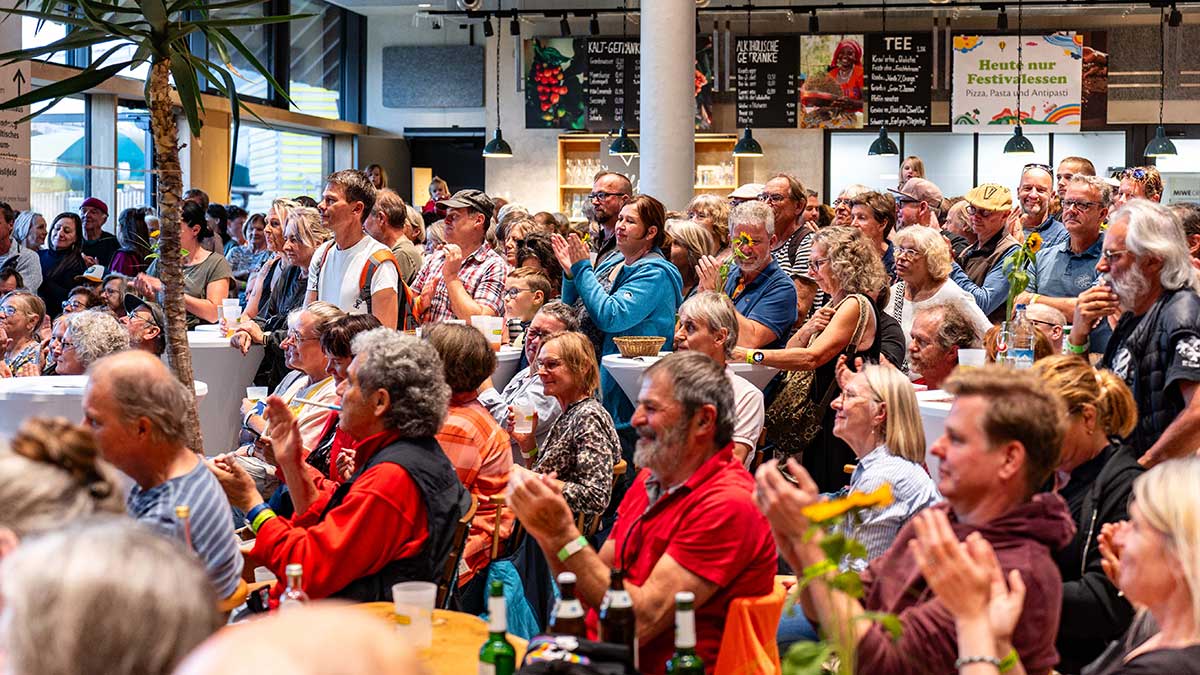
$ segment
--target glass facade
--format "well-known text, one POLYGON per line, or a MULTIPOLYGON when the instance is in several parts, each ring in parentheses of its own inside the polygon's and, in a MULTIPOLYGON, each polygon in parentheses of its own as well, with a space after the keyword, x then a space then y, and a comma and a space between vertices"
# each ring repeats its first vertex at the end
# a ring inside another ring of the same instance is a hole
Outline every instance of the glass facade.
POLYGON ((281 196, 292 197, 307 195, 319 199, 324 179, 332 171, 332 138, 322 135, 278 130, 243 123, 237 142, 237 159, 233 179, 231 202, 243 206, 250 212, 266 212, 272 200, 281 196))
POLYGON ((341 54, 342 50, 343 14, 339 8, 314 0, 292 0, 291 9, 293 14, 313 14, 310 18, 291 23, 289 81, 290 96, 293 102, 291 110, 315 116, 336 119, 343 117, 341 102, 342 81, 341 54))
POLYGON ((62 211, 76 211, 89 190, 88 157, 87 101, 83 98, 66 98, 32 119, 30 148, 31 170, 31 201, 32 209, 45 215, 48 221, 62 211))

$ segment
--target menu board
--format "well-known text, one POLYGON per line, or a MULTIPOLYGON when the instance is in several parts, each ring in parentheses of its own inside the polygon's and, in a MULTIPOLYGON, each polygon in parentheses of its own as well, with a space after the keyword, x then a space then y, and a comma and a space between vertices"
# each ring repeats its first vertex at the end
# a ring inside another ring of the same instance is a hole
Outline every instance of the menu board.
POLYGON ((586 83, 588 96, 586 126, 590 130, 604 132, 617 130, 623 122, 631 129, 637 129, 640 112, 640 46, 637 40, 595 38, 587 40, 587 72, 586 83))
POLYGON ((760 128, 795 128, 797 123, 797 78, 800 50, 798 36, 774 36, 770 37, 739 37, 735 40, 737 107, 737 126, 760 128))
POLYGON ((865 79, 867 106, 870 124, 892 127, 925 127, 931 124, 932 50, 931 33, 903 33, 871 34, 867 36, 865 79))

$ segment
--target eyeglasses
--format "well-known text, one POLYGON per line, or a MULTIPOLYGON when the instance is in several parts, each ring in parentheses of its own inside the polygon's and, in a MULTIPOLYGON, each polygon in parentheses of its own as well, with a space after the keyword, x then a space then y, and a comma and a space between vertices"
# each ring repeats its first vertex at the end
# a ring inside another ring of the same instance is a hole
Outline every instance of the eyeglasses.
POLYGON ((506 289, 503 293, 504 298, 514 298, 522 292, 530 291, 530 289, 515 287, 506 289))
POLYGON ((16 307, 9 305, 0 306, 0 314, 7 316, 11 316, 15 314, 19 311, 16 307))
POLYGON ((1054 173, 1053 168, 1047 164, 1039 163, 1027 163, 1022 168, 1022 175, 1029 170, 1035 168, 1043 170, 1052 176, 1054 173))
POLYGON ((315 336, 303 337, 298 333, 300 332, 288 330, 285 340, 290 340, 299 344, 308 341, 319 340, 319 337, 315 336))
POLYGON ((152 317, 136 313, 131 313, 119 319, 122 323, 128 324, 136 320, 140 321, 147 325, 158 325, 154 321, 152 317))
POLYGON ((923 252, 916 249, 901 247, 896 247, 894 250, 894 257, 898 259, 902 257, 909 258, 916 258, 923 254, 923 252))
POLYGON ((70 310, 82 308, 84 307, 83 303, 80 301, 72 299, 72 300, 63 301, 62 306, 64 310, 70 310))
POLYGON ((59 339, 59 344, 62 350, 72 349, 76 347, 76 344, 72 341, 68 340, 64 337, 59 339))
POLYGON ((824 265, 830 261, 830 258, 811 258, 809 262, 810 269, 813 271, 818 271, 824 265))
POLYGON ((761 193, 757 196, 759 201, 767 202, 773 204, 778 204, 788 199, 789 195, 783 194, 761 193))
POLYGON ((1149 176, 1148 171, 1142 168, 1129 168, 1121 172, 1120 176, 1122 179, 1129 178, 1139 181, 1145 181, 1149 176))
POLYGON ((984 209, 969 204, 965 209, 968 215, 986 218, 1001 211, 996 211, 984 209))
POLYGON ((1030 322, 1037 324, 1046 326, 1049 330, 1058 327, 1059 327, 1057 323, 1034 319, 1026 317, 1030 322))
POLYGON ((563 365, 563 361, 556 359, 541 359, 537 361, 537 367, 538 371, 549 371, 554 370, 563 365))
POLYGON ((588 194, 587 197, 590 201, 601 201, 607 198, 619 196, 624 196, 624 193, 596 191, 588 194))
POLYGON ((1127 253, 1131 252, 1125 248, 1120 250, 1105 250, 1100 253, 1106 263, 1111 264, 1113 260, 1127 253))
POLYGON ((1070 209, 1077 209, 1081 211, 1086 211, 1095 206, 1099 206, 1101 202, 1074 200, 1062 200, 1062 206, 1064 211, 1070 209))

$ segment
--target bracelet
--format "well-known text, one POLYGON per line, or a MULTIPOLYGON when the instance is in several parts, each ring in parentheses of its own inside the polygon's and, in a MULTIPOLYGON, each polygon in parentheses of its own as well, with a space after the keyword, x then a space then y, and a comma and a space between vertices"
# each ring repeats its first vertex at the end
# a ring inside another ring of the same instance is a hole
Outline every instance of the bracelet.
POLYGON ((1087 353, 1089 348, 1090 340, 1085 342, 1083 345, 1076 345, 1069 340, 1066 340, 1066 346, 1068 351, 1073 354, 1079 355, 1083 355, 1087 353))
POLYGON ((570 541, 557 552, 557 557, 560 562, 564 562, 574 554, 588 547, 587 539, 581 535, 575 539, 570 541))
POLYGON ((1019 656, 1015 648, 1011 648, 1008 654, 1001 661, 999 665, 999 669, 1001 673, 1006 673, 1013 669, 1018 664, 1019 656))
POLYGON ((988 663, 1000 669, 1002 664, 1001 660, 993 656, 962 656, 957 658, 954 665, 956 669, 961 669, 963 666, 980 663, 988 663))
POLYGON ((256 518, 251 523, 251 530, 256 534, 264 523, 276 516, 275 512, 268 508, 258 514, 256 518))
POLYGON ((1034 293, 1036 294, 1033 294, 1028 304, 1032 305, 1036 304, 1039 298, 1041 297, 1040 294, 1034 293))
POLYGON ((246 514, 245 518, 248 523, 252 523, 260 513, 270 508, 266 502, 260 502, 259 504, 251 508, 246 514))

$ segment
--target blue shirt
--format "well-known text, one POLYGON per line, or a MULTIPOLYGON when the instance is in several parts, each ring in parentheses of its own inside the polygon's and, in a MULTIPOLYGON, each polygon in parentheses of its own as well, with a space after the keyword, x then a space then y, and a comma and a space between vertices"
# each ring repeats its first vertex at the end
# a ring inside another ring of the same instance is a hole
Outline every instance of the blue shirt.
POLYGON ((893 501, 890 505, 863 512, 861 521, 847 533, 865 547, 868 553, 868 560, 850 560, 850 566, 861 571, 872 560, 883 554, 893 543, 901 527, 919 511, 942 500, 933 481, 922 465, 891 453, 885 445, 880 445, 859 461, 854 470, 847 491, 872 492, 884 483, 891 483, 893 501))
POLYGON ((242 573, 243 559, 237 546, 230 506, 216 478, 202 461, 198 461, 197 466, 188 473, 146 490, 135 484, 127 499, 126 506, 129 515, 163 535, 182 542, 184 535, 175 513, 175 506, 186 505, 190 510, 190 546, 204 565, 219 597, 226 598, 236 590, 242 573))
POLYGON ((791 328, 798 319, 797 294, 792 281, 773 259, 766 267, 735 296, 735 291, 742 276, 742 269, 733 263, 725 285, 725 293, 732 298, 736 310, 744 317, 764 325, 774 333, 775 339, 764 348, 783 348, 791 328))
POLYGON ((885 241, 887 248, 882 257, 882 262, 889 277, 890 283, 895 283, 898 278, 895 272, 895 263, 894 244, 889 240, 885 241))
POLYGON ((1095 284, 1098 277, 1096 266, 1101 256, 1104 235, 1102 231, 1095 243, 1081 253, 1072 252, 1069 238, 1064 241, 1049 248, 1044 248, 1036 255, 1036 262, 1027 287, 1028 292, 1055 297, 1075 297, 1095 284))
POLYGON ((1040 225, 1035 230, 1043 240, 1042 247, 1057 245, 1069 239, 1069 235, 1063 223, 1051 215, 1040 225))

